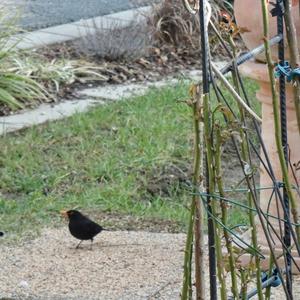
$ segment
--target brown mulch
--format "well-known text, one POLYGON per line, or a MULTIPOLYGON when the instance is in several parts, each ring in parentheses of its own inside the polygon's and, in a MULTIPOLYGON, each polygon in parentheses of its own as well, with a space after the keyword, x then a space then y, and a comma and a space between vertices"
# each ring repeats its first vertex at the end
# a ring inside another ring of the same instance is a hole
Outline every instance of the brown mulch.
MULTIPOLYGON (((146 80, 151 81, 156 81, 166 76, 180 74, 180 71, 200 69, 201 64, 200 49, 190 49, 179 47, 179 48, 170 46, 158 47, 151 47, 147 56, 131 61, 122 60, 116 61, 110 61, 96 56, 86 57, 81 56, 74 47, 73 42, 67 42, 62 44, 53 45, 45 49, 41 48, 37 52, 50 61, 57 58, 76 59, 87 59, 98 67, 101 74, 107 78, 106 83, 113 84, 119 84, 130 81, 142 81, 146 80)), ((219 60, 224 59, 224 55, 218 55, 219 60)))

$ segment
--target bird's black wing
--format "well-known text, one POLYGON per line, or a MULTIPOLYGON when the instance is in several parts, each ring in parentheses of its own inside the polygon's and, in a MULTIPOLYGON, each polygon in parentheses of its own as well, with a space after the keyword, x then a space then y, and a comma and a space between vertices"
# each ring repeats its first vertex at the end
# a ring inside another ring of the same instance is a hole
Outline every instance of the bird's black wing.
POLYGON ((84 223, 84 225, 83 225, 85 229, 86 229, 89 234, 93 236, 99 233, 103 230, 102 226, 101 226, 98 224, 94 222, 87 218, 84 223))

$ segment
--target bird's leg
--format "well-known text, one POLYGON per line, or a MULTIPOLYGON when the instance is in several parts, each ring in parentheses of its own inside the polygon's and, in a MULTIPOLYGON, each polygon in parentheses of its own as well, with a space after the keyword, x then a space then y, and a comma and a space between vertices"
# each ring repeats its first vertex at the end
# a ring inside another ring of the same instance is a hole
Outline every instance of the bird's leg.
POLYGON ((81 240, 78 244, 75 249, 78 249, 83 240, 81 240))
POLYGON ((92 250, 93 241, 93 237, 91 240, 91 243, 90 250, 92 250))

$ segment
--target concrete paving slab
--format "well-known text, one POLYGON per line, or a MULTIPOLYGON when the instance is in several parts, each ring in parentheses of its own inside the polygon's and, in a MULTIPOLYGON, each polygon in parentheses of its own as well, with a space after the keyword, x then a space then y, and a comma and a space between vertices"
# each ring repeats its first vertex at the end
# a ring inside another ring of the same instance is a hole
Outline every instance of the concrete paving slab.
POLYGON ((161 88, 168 85, 170 86, 174 86, 177 84, 184 82, 189 82, 192 80, 197 81, 201 80, 201 76, 202 72, 196 70, 194 71, 188 71, 183 73, 183 79, 169 78, 155 82, 148 82, 132 84, 119 84, 107 86, 101 86, 93 88, 89 88, 79 91, 79 95, 85 97, 92 97, 96 98, 116 101, 130 97, 135 96, 143 95, 149 88, 161 88))
MULTIPOLYGON (((174 86, 180 82, 188 82, 192 81, 199 82, 202 78, 202 72, 199 70, 189 70, 182 73, 184 79, 168 78, 155 82, 148 82, 133 84, 119 84, 107 86, 101 86, 93 88, 89 88, 79 91, 79 95, 85 97, 92 97, 102 99, 111 100, 115 101, 128 98, 129 97, 141 95, 145 93, 149 88, 153 87, 157 88, 161 88, 168 85, 170 86, 174 86)), ((223 62, 217 62, 216 65, 221 68, 226 64, 223 62)))
POLYGON ((103 86, 92 88, 85 89, 78 92, 80 96, 91 97, 102 99, 111 100, 115 101, 128 98, 132 96, 135 96, 144 94, 149 87, 149 85, 137 84, 127 84, 123 85, 122 84, 118 85, 115 85, 103 86))
POLYGON ((31 110, 25 111, 21 113, 15 115, 0 117, 0 135, 15 131, 35 125, 41 124, 50 121, 61 119, 72 115, 76 113, 86 111, 93 106, 103 104, 104 102, 100 100, 90 99, 85 99, 83 100, 65 101, 54 105, 52 104, 41 104, 38 108, 31 110))

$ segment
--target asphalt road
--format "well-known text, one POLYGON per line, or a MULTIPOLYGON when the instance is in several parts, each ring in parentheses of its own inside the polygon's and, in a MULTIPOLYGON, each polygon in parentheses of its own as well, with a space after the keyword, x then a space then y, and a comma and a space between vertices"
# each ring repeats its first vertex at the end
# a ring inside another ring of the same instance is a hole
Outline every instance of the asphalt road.
POLYGON ((81 19, 85 19, 104 15, 129 9, 136 7, 148 5, 154 2, 154 0, 3 0, 7 2, 7 6, 15 11, 20 11, 20 25, 26 29, 37 29, 77 21, 81 19))

